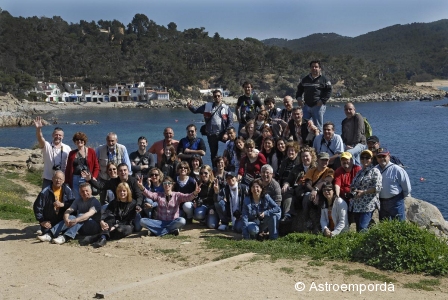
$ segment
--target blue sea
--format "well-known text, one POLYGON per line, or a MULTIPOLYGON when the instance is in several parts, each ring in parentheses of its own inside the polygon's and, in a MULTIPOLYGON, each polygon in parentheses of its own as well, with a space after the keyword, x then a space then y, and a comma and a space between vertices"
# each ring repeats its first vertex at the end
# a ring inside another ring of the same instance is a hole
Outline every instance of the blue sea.
MULTIPOLYGON (((356 104, 356 110, 366 117, 373 128, 373 133, 379 137, 382 146, 388 148, 392 154, 398 156, 405 165, 412 184, 412 196, 430 202, 438 207, 446 219, 448 219, 448 185, 444 181, 448 168, 448 158, 445 154, 448 148, 448 143, 446 139, 446 132, 448 128, 448 108, 436 106, 448 103, 448 98, 440 101, 424 102, 417 101, 360 103, 356 104)), ((57 118, 65 133, 64 142, 74 147, 71 138, 75 132, 82 131, 86 133, 89 139, 88 145, 95 147, 105 143, 107 133, 112 131, 118 134, 119 143, 125 144, 129 152, 137 150, 137 138, 144 135, 148 140, 149 145, 163 138, 163 129, 168 126, 174 128, 175 140, 186 136, 186 126, 191 123, 201 126, 202 117, 191 113, 186 109, 117 109, 93 108, 91 109, 69 110, 56 111, 42 117, 48 119, 57 118), (76 121, 94 120, 100 123, 96 125, 75 125, 76 121)), ((35 127, 15 127, 13 128, 0 128, 0 147, 8 147, 31 148, 36 142, 35 127)), ((341 128, 340 124, 345 117, 342 103, 339 107, 327 106, 325 121, 331 121, 336 124, 336 133, 340 133, 341 128)), ((47 126, 43 128, 44 138, 50 139, 54 126, 47 126)), ((208 153, 205 159, 206 164, 211 162, 208 153)), ((224 150, 221 146, 219 154, 224 150)))

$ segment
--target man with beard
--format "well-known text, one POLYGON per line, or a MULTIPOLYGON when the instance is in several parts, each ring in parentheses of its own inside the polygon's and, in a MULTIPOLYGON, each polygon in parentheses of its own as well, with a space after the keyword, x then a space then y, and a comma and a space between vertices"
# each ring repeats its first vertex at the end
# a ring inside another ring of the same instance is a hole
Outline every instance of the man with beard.
MULTIPOLYGON (((112 162, 116 165, 123 163, 127 165, 129 170, 131 170, 131 165, 128 152, 125 146, 118 143, 118 138, 116 134, 112 132, 109 132, 106 138, 106 144, 98 147, 96 150, 96 155, 98 159, 100 167, 100 172, 99 177, 101 180, 105 180, 109 179, 107 172, 107 163, 112 162)), ((132 171, 128 172, 132 175, 132 171)))
POLYGON ((55 128, 52 134, 52 142, 50 143, 44 139, 42 132, 43 123, 41 117, 37 116, 34 122, 36 129, 36 135, 38 142, 38 147, 42 150, 44 165, 42 189, 52 184, 52 179, 54 171, 60 170, 65 173, 65 170, 69 152, 71 151, 71 147, 63 143, 62 142, 64 135, 62 128, 58 127, 55 128))

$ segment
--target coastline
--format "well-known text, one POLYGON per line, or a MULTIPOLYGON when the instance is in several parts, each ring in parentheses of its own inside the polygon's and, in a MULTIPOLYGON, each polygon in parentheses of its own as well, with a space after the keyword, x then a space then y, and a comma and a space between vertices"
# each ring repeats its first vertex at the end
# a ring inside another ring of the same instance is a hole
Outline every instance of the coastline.
MULTIPOLYGON (((33 125, 33 119, 35 115, 40 115, 59 110, 81 109, 102 108, 138 108, 145 109, 176 108, 185 108, 188 100, 177 99, 168 101, 164 100, 151 100, 147 102, 62 102, 56 103, 32 102, 25 100, 20 100, 9 94, 0 97, 0 127, 29 126, 33 125)), ((391 92, 381 93, 374 93, 361 96, 346 98, 331 98, 328 102, 330 106, 334 103, 357 102, 376 102, 399 101, 412 101, 419 100, 423 101, 442 100, 448 93, 438 88, 448 86, 448 80, 435 80, 432 82, 425 82, 419 83, 415 86, 407 85, 396 86, 391 92)), ((224 97, 223 102, 231 106, 237 104, 237 98, 233 97, 224 97)), ((202 100, 193 100, 193 106, 199 106, 206 102, 202 100)), ((92 120, 80 120, 80 122, 96 122, 92 120)), ((283 98, 275 98, 277 102, 281 103, 283 98)))

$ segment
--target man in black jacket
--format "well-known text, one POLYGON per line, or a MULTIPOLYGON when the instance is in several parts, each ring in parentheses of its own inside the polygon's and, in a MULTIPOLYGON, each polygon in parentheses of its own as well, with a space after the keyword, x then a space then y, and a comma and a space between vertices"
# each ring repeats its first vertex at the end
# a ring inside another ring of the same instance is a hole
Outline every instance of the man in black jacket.
POLYGON ((39 240, 44 241, 47 239, 47 233, 49 233, 50 229, 58 223, 63 220, 63 216, 65 212, 72 204, 75 198, 69 186, 64 184, 65 176, 62 171, 58 170, 54 174, 52 178, 52 185, 48 186, 41 191, 34 203, 33 208, 36 219, 40 223, 42 234, 37 237, 39 240))
POLYGON ((306 119, 312 119, 314 123, 322 133, 323 123, 323 119, 326 109, 326 102, 330 99, 332 90, 331 82, 326 77, 321 74, 321 65, 320 61, 313 61, 310 63, 311 73, 302 79, 299 84, 296 94, 296 98, 298 101, 299 106, 303 107, 304 117, 306 119), (302 101, 302 94, 304 99, 302 101))

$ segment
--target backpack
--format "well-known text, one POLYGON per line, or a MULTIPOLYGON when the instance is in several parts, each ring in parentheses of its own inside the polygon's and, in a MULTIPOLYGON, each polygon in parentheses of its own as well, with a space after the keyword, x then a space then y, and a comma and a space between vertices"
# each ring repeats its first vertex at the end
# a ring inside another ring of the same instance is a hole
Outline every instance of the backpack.
MULTIPOLYGON (((364 122, 365 132, 364 134, 366 138, 368 138, 373 135, 373 131, 372 127, 368 121, 366 117, 363 117, 364 122)), ((357 114, 359 114, 358 112, 357 114)))

